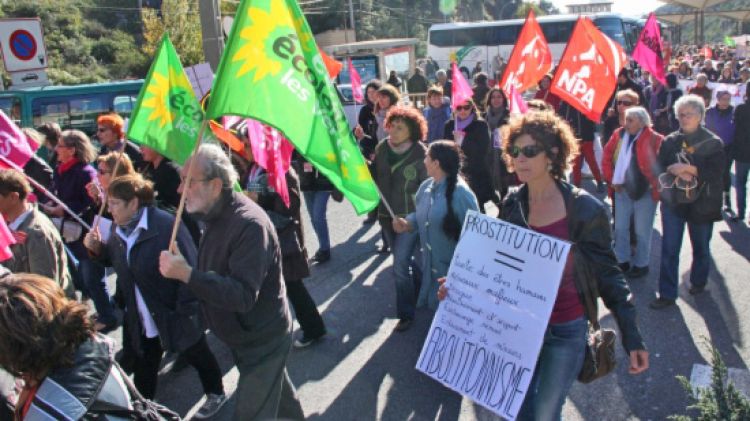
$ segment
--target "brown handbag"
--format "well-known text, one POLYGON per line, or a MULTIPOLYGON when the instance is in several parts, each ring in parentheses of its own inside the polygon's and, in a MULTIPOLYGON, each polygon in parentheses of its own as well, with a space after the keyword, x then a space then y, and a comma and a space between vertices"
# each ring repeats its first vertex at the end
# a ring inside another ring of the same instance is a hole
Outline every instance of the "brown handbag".
POLYGON ((583 365, 578 376, 578 381, 582 383, 589 383, 608 374, 614 370, 616 364, 615 347, 617 336, 614 330, 606 328, 601 328, 598 321, 598 312, 595 300, 592 296, 589 288, 583 288, 583 293, 589 319, 589 335, 585 349, 585 355, 583 365))

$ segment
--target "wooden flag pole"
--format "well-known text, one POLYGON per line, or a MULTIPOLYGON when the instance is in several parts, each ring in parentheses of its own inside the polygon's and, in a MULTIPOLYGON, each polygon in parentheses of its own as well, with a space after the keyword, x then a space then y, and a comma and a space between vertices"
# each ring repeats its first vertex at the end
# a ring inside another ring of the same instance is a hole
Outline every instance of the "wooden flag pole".
MULTIPOLYGON (((98 225, 98 222, 101 218, 104 212, 106 205, 106 195, 107 197, 106 191, 102 190, 101 194, 101 198, 102 202, 99 210, 97 216, 94 221, 94 225, 98 225)), ((110 180, 115 177, 119 168, 120 163, 123 158, 125 148, 125 144, 123 144, 123 148, 119 152, 117 159, 113 168, 110 175, 110 180)))
POLYGON ((203 122, 199 131, 198 138, 194 150, 187 167, 187 174, 182 183, 183 185, 183 190, 180 199, 179 205, 175 215, 175 222, 172 231, 168 249, 174 254, 177 250, 175 242, 185 205, 186 197, 186 191, 191 184, 192 176, 192 171, 195 161, 192 156, 199 148, 203 139, 203 134, 210 120, 206 117, 203 122))
POLYGON ((62 209, 72 217, 78 223, 88 230, 91 230, 91 226, 83 220, 64 203, 57 197, 42 185, 24 172, 23 169, 0 153, 0 159, 3 163, 20 172, 34 188, 40 191, 54 202, 62 207, 62 209))
POLYGON ((385 198, 377 183, 373 183, 375 186, 377 190, 381 200, 385 206, 390 215, 393 220, 397 219, 396 216, 393 211, 389 204, 385 198))

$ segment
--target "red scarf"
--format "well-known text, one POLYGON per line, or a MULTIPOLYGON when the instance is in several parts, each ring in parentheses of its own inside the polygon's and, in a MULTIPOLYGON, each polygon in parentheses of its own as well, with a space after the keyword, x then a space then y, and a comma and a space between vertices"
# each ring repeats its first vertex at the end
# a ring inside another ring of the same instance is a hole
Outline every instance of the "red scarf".
POLYGON ((57 167, 58 174, 62 175, 63 174, 67 171, 74 166, 79 163, 78 159, 75 157, 64 163, 59 163, 57 167))

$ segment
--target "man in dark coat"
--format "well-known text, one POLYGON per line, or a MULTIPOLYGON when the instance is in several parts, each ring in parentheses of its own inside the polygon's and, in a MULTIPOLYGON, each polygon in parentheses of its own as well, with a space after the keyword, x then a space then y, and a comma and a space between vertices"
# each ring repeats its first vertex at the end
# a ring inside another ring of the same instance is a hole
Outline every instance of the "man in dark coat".
POLYGON ((245 420, 286 418, 291 419, 304 419, 304 414, 286 370, 286 362, 292 343, 290 314, 287 303, 282 273, 282 257, 275 229, 266 213, 245 195, 232 191, 238 177, 229 159, 218 145, 202 145, 192 158, 183 166, 181 188, 186 196, 186 210, 205 223, 205 230, 199 247, 196 267, 190 266, 178 250, 162 251, 160 258, 160 271, 166 277, 186 283, 188 287, 200 300, 210 328, 216 336, 229 346, 240 374, 236 393, 237 397, 234 419, 245 420))

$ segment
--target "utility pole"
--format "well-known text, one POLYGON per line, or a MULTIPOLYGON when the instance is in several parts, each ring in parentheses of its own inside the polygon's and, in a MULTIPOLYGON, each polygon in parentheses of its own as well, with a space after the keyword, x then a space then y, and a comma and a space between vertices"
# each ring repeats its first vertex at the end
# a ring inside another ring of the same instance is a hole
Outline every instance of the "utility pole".
POLYGON ((349 7, 350 23, 350 27, 354 34, 355 42, 356 40, 356 29, 355 22, 353 5, 353 1, 352 0, 348 0, 349 7))
POLYGON ((202 30, 202 38, 204 57, 214 72, 217 71, 219 63, 224 46, 224 41, 222 31, 219 0, 199 0, 200 21, 202 30))

